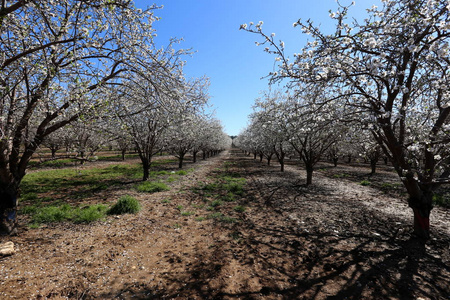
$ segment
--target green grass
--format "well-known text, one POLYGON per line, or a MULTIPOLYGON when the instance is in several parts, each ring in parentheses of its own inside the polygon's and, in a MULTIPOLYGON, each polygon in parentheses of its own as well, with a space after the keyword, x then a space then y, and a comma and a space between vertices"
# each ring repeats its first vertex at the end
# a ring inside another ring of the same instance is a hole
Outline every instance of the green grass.
POLYGON ((164 203, 167 204, 171 202, 169 199, 164 199, 160 201, 162 202, 160 203, 164 203))
POLYGON ((220 200, 215 200, 211 202, 210 205, 212 207, 217 207, 223 204, 224 203, 220 200))
POLYGON ((237 207, 236 205, 233 209, 234 211, 242 213, 243 212, 245 212, 246 208, 244 206, 238 205, 237 207))
POLYGON ((39 227, 40 224, 46 224, 50 223, 71 221, 75 223, 89 223, 104 218, 108 209, 106 205, 99 204, 82 207, 73 207, 68 204, 64 204, 59 206, 44 206, 46 207, 30 206, 25 207, 20 210, 21 214, 27 214, 31 215, 31 223, 33 228, 39 227))
POLYGON ((227 216, 222 213, 218 212, 216 212, 208 215, 207 218, 210 219, 216 220, 225 223, 236 223, 238 220, 234 218, 227 216))
POLYGON ((170 189, 166 184, 161 182, 157 182, 145 181, 138 185, 136 188, 139 192, 153 193, 170 190, 170 189))
POLYGON ((433 197, 432 202, 433 200, 433 204, 438 205, 436 206, 449 207, 450 209, 450 197, 447 193, 447 195, 438 194, 434 194, 433 197))
POLYGON ((184 216, 190 216, 195 214, 195 212, 189 211, 185 211, 181 212, 181 215, 184 216))
POLYGON ((108 214, 117 215, 130 213, 133 214, 139 212, 141 208, 139 201, 133 197, 129 196, 130 195, 125 195, 120 198, 111 208, 108 212, 108 214))
POLYGON ((360 185, 365 186, 369 186, 371 184, 370 181, 366 180, 362 180, 360 183, 360 185))
POLYGON ((200 222, 205 220, 205 217, 196 217, 195 220, 196 221, 200 222))
POLYGON ((76 168, 72 168, 48 170, 43 170, 27 174, 22 181, 21 186, 21 201, 31 201, 40 198, 39 194, 50 193, 54 196, 49 198, 53 200, 60 199, 69 199, 67 200, 82 199, 91 196, 96 193, 107 189, 113 186, 123 186, 125 181, 133 181, 142 177, 142 167, 138 164, 133 165, 115 165, 104 168, 97 168, 82 170, 76 168))
POLYGON ((78 209, 76 213, 75 217, 73 221, 76 223, 88 223, 104 218, 107 211, 108 211, 108 207, 106 205, 98 204, 97 205, 93 205, 86 207, 78 209))

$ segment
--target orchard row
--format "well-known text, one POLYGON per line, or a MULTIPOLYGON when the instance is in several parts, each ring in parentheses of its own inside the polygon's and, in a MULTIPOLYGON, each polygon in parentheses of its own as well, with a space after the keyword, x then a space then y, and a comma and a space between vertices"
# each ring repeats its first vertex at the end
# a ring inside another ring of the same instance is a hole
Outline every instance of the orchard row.
POLYGON ((265 46, 265 51, 274 56, 278 69, 269 75, 271 83, 284 83, 287 88, 285 93, 269 93, 256 103, 250 126, 238 138, 240 146, 247 150, 260 152, 267 156, 275 153, 281 163, 286 153, 295 152, 304 160, 310 184, 314 165, 327 151, 333 155, 338 151, 348 150, 376 158, 381 152, 389 159, 402 181, 409 195, 408 202, 414 213, 414 233, 425 238, 429 238, 429 218, 432 207, 433 193, 437 186, 450 183, 450 6, 447 0, 382 0, 382 7, 373 6, 367 9, 368 17, 362 21, 348 18, 352 5, 346 6, 339 4, 338 10, 329 14, 336 23, 335 32, 326 34, 310 20, 306 21, 299 20, 292 25, 309 35, 307 45, 292 57, 286 55, 284 42, 275 40, 275 34, 266 34, 262 28, 263 22, 240 25, 242 29, 261 38, 256 45, 265 46))

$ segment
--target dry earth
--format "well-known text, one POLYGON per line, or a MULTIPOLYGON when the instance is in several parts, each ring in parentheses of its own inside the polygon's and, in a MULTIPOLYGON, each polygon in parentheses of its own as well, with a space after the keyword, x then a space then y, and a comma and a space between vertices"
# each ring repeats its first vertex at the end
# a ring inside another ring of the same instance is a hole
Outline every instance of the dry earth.
MULTIPOLYGON (((448 209, 435 208, 432 213, 433 238, 423 244, 410 235, 413 214, 398 194, 390 194, 378 188, 360 185, 356 180, 368 172, 367 168, 344 165, 334 168, 324 163, 319 171, 315 172, 312 187, 304 186, 305 173, 294 166, 288 166, 284 173, 279 172, 278 166, 268 166, 243 155, 239 150, 231 150, 211 159, 196 164, 195 170, 172 184, 172 190, 149 195, 122 189, 107 191, 108 198, 131 194, 142 201, 143 209, 139 214, 114 217, 90 225, 56 224, 37 229, 28 229, 22 226, 17 237, 1 237, 0 242, 13 241, 18 251, 14 256, 0 258, 0 299, 288 299, 450 299, 450 214, 448 209), (204 197, 191 189, 200 183, 211 183, 224 173, 246 178, 245 194, 234 202, 226 202, 215 208, 220 212, 239 221, 234 223, 206 217, 213 212, 204 208, 204 197), (179 205, 196 213, 190 216, 181 216, 179 205), (245 212, 238 212, 233 209, 238 204, 246 207, 245 212)), ((396 178, 387 170, 379 170, 372 180, 395 182, 396 178)), ((97 201, 106 196, 98 194, 97 201)))

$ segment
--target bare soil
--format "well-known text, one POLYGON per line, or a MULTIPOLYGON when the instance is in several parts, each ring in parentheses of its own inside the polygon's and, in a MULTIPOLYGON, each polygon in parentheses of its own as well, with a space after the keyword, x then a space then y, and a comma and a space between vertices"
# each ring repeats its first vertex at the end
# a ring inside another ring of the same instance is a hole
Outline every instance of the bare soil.
POLYGON ((374 184, 365 187, 359 183, 369 172, 368 166, 340 165, 335 168, 324 162, 314 174, 312 186, 306 187, 304 183, 306 175, 298 166, 290 165, 283 174, 275 163, 271 166, 256 161, 237 150, 231 150, 211 159, 193 164, 194 170, 173 183, 170 191, 153 194, 142 194, 129 189, 113 189, 93 199, 116 198, 124 194, 133 195, 141 201, 143 208, 138 214, 113 217, 87 225, 66 223, 51 224, 38 229, 29 229, 23 225, 15 237, 1 237, 0 242, 13 241, 17 249, 16 255, 0 258, 0 299, 271 299, 450 299, 450 209, 436 207, 432 212, 432 239, 424 243, 411 236, 412 212, 407 206, 402 190, 381 183, 399 183, 390 168, 382 168, 370 179, 374 184), (193 190, 194 186, 212 182, 224 173, 246 178, 245 193, 234 202, 225 202, 215 209, 239 222, 224 222, 207 216, 213 213, 204 208, 205 198, 193 190), (180 206, 196 214, 184 216, 180 213, 180 206), (237 205, 246 206, 245 213, 233 209, 237 205))

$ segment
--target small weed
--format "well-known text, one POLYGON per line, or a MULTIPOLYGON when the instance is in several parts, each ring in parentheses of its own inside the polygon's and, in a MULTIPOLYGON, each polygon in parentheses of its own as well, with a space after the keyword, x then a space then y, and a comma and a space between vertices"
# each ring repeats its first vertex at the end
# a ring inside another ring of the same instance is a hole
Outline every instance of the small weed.
POLYGON ((108 212, 108 214, 118 215, 120 214, 133 213, 137 213, 141 208, 139 201, 133 197, 127 195, 121 197, 116 204, 114 204, 108 212))
POLYGON ((215 212, 217 213, 212 213, 207 216, 208 219, 218 219, 223 217, 223 214, 219 212, 215 212))
POLYGON ((195 212, 189 211, 185 211, 181 212, 181 215, 184 216, 190 216, 195 214, 195 212))
POLYGON ((196 204, 194 202, 191 206, 195 208, 200 209, 204 208, 205 204, 196 204))
POLYGON ((182 209, 183 211, 183 206, 182 205, 178 205, 176 208, 181 211, 182 209))
POLYGON ((195 220, 196 221, 200 222, 205 220, 205 217, 196 217, 195 220))
POLYGON ((366 180, 364 180, 360 182, 360 185, 365 186, 369 186, 371 184, 370 181, 366 180))
POLYGON ((215 212, 217 213, 212 213, 207 216, 208 219, 212 219, 217 220, 224 223, 233 223, 237 222, 237 219, 230 217, 226 216, 219 212, 215 212))
POLYGON ((140 192, 153 193, 157 192, 166 191, 170 189, 167 185, 161 182, 154 182, 147 181, 143 182, 137 186, 137 190, 140 192))
POLYGON ((189 174, 188 173, 188 171, 184 170, 178 170, 180 171, 176 171, 175 174, 177 175, 181 175, 181 176, 189 174))
POLYGON ((233 209, 237 212, 241 212, 239 213, 245 212, 246 208, 244 206, 238 205, 239 206, 235 206, 233 209))
POLYGON ((211 202, 210 206, 213 207, 217 207, 223 204, 224 203, 220 200, 215 200, 211 202))
POLYGON ((222 216, 224 217, 219 218, 220 221, 226 223, 236 223, 237 221, 237 219, 230 217, 226 216, 222 216))
POLYGON ((167 204, 171 202, 169 199, 164 199, 160 201, 162 202, 160 203, 164 203, 167 204))
POLYGON ((176 223, 173 225, 174 230, 175 229, 181 229, 182 227, 180 224, 176 223))

